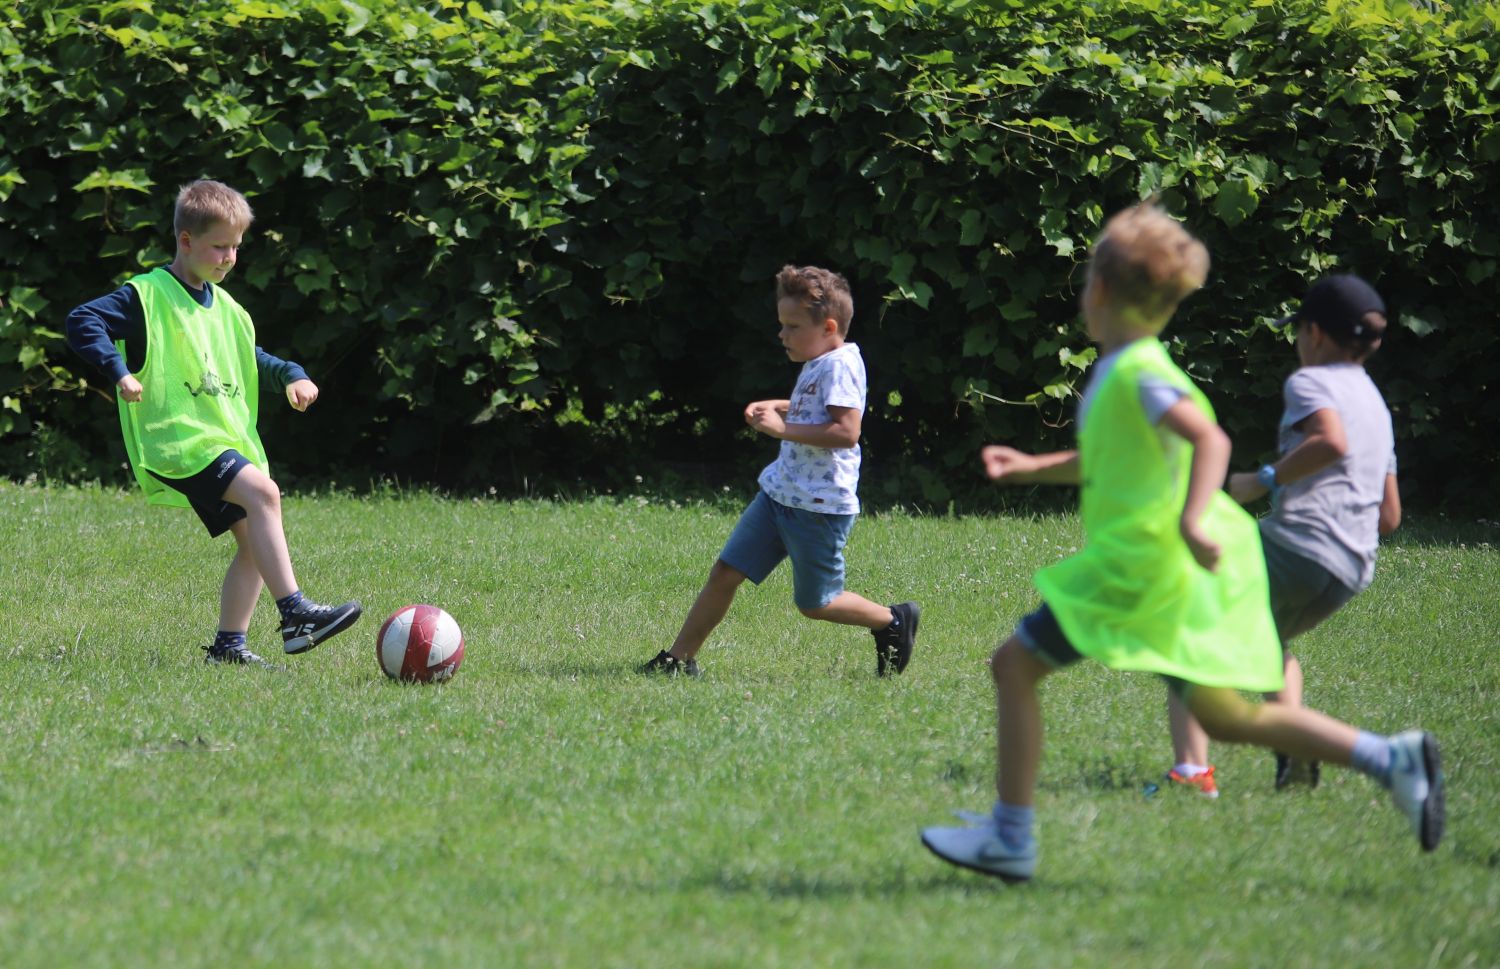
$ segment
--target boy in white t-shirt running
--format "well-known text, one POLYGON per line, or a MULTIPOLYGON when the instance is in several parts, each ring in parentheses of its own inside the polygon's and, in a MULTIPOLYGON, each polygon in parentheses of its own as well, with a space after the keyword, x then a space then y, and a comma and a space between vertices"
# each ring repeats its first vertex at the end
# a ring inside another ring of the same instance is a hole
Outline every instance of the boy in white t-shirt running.
POLYGON ((866 398, 866 371, 857 345, 845 341, 854 307, 848 284, 842 275, 821 268, 785 266, 776 277, 779 338, 790 360, 803 364, 790 399, 754 401, 744 409, 745 421, 757 431, 781 441, 778 457, 759 475, 760 492, 744 512, 719 555, 672 646, 639 668, 642 673, 699 675, 695 655, 726 614, 741 583, 747 578, 758 586, 785 557, 792 561, 795 605, 808 618, 866 627, 875 639, 877 675, 903 672, 910 660, 921 612, 915 602, 883 606, 845 589, 844 545, 860 509, 857 494, 861 452, 858 444, 866 398))
MULTIPOLYGON (((1229 493, 1243 504, 1271 495, 1271 512, 1259 521, 1272 611, 1283 650, 1285 687, 1268 698, 1301 707, 1303 679, 1300 662, 1290 651, 1290 640, 1321 624, 1372 583, 1379 537, 1395 531, 1401 519, 1392 418, 1380 392, 1367 373, 1364 364, 1380 346, 1387 326, 1384 302, 1372 286, 1356 275, 1342 274, 1322 278, 1309 289, 1296 312, 1282 322, 1294 324, 1299 368, 1285 381, 1276 460, 1253 472, 1239 472, 1228 477, 1229 493)), ((1218 796, 1205 733, 1178 701, 1169 696, 1175 764, 1167 779, 1213 797, 1218 796)), ((1276 789, 1300 783, 1317 787, 1320 771, 1319 763, 1276 753, 1276 789)))

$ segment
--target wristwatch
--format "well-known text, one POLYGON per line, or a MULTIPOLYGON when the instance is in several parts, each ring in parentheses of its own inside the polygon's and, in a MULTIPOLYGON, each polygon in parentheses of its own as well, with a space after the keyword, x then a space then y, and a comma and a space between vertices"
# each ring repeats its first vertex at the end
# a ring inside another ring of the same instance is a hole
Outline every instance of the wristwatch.
POLYGON ((1257 471, 1256 476, 1257 481, 1269 491, 1275 491, 1278 487, 1276 469, 1274 465, 1268 463, 1264 465, 1257 471))

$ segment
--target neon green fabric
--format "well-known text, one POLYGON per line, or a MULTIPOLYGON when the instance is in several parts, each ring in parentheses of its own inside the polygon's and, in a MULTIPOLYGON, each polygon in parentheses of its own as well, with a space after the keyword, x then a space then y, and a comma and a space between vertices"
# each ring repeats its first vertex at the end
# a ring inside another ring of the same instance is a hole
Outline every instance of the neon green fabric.
POLYGON ((165 267, 127 280, 141 298, 146 323, 147 353, 137 378, 144 388, 141 401, 130 404, 117 396, 123 438, 134 474, 151 504, 187 507, 186 497, 152 477, 151 471, 169 478, 187 478, 206 468, 215 457, 229 449, 238 450, 261 470, 270 472, 257 428, 259 390, 253 325, 249 316, 222 288, 216 288, 211 307, 199 305, 165 267))
POLYGON ((1191 448, 1152 426, 1139 400, 1140 379, 1149 376, 1179 388, 1212 418, 1213 411, 1206 398, 1171 360, 1160 341, 1150 337, 1127 345, 1096 389, 1078 438, 1082 517, 1087 543, 1080 553, 1037 573, 1035 583, 1077 652, 1113 668, 1161 673, 1195 684, 1264 692, 1283 687, 1281 652, 1270 611, 1264 559, 1255 520, 1222 491, 1216 492, 1203 516, 1204 529, 1224 547, 1217 574, 1198 566, 1178 529, 1190 471, 1191 448))

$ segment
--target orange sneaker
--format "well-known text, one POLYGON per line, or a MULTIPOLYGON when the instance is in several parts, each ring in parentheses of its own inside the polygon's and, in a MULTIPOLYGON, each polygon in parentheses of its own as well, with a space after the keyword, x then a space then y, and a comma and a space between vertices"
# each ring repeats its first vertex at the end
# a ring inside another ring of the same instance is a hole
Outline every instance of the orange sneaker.
POLYGON ((1194 789, 1202 796, 1212 799, 1220 796, 1214 777, 1214 767, 1210 764, 1204 771, 1191 777, 1182 776, 1175 768, 1168 772, 1167 779, 1175 784, 1194 789))

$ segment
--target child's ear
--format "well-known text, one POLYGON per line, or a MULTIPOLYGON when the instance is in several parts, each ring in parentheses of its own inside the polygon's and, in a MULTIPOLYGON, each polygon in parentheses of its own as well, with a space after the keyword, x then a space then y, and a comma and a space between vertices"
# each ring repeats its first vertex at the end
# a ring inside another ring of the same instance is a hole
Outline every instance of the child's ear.
POLYGON ((835 336, 838 332, 838 323, 833 317, 827 317, 823 322, 823 329, 826 336, 835 336))

